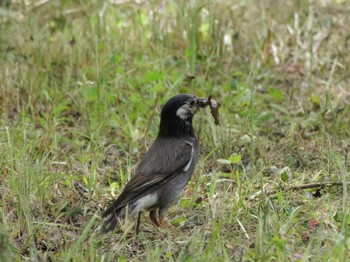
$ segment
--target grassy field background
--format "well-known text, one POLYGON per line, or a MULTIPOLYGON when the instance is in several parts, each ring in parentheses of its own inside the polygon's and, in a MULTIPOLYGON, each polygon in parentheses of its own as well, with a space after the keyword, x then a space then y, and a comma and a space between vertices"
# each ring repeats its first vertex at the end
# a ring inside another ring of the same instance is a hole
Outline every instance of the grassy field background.
POLYGON ((350 2, 338 0, 298 1, 249 0, 219 1, 130 1, 2 0, 0 7, 0 261, 9 261, 256 261, 347 261, 349 257, 349 196, 348 187, 350 140, 350 2), (148 216, 143 216, 138 250, 133 247, 133 228, 102 236, 93 231, 101 224, 101 214, 107 203, 118 195, 130 177, 132 168, 141 158, 157 134, 161 107, 169 98, 178 93, 189 93, 205 97, 211 95, 221 103, 221 125, 216 127, 208 109, 198 112, 194 122, 200 141, 200 160, 194 176, 179 204, 170 210, 167 228, 158 230, 151 223, 148 216), (290 187, 327 181, 333 185, 301 190, 286 190, 290 187))

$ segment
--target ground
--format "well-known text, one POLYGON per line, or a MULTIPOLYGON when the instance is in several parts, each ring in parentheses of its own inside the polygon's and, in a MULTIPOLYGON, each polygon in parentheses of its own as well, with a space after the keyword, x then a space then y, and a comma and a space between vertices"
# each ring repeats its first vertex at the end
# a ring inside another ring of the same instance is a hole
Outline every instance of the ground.
POLYGON ((0 198, 0 261, 51 261, 270 261, 346 261, 350 253, 349 226, 350 221, 348 185, 350 141, 350 54, 350 2, 341 0, 297 1, 250 0, 186 1, 104 1, 0 0, 0 198), (135 245, 133 228, 128 224, 121 230, 103 236, 94 230, 102 223, 101 215, 109 201, 116 198, 132 174, 132 170, 157 135, 161 107, 169 98, 178 93, 190 93, 204 97, 211 95, 221 103, 220 114, 221 126, 216 126, 208 108, 197 113, 194 123, 200 142, 200 159, 196 170, 183 198, 169 211, 167 228, 154 228, 146 213, 142 218, 141 232, 135 245), (301 189, 296 186, 311 184, 311 188, 301 189))

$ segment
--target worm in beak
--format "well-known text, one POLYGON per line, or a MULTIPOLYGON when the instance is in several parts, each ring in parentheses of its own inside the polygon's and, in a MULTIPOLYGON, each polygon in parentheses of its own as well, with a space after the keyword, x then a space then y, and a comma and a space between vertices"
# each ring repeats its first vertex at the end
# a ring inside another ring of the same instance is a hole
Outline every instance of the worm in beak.
POLYGON ((215 124, 218 125, 220 125, 219 114, 219 108, 221 105, 220 103, 213 99, 212 98, 211 94, 208 98, 197 98, 197 106, 200 108, 204 108, 208 106, 210 106, 212 116, 213 116, 215 124))

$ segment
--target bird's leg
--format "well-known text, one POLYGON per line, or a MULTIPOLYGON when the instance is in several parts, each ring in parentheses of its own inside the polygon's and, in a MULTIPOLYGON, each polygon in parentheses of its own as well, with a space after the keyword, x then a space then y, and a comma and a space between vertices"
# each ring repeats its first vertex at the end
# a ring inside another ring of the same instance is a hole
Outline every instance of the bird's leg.
POLYGON ((136 237, 139 233, 141 219, 141 212, 138 212, 137 222, 136 229, 136 237))
POLYGON ((141 212, 138 212, 137 215, 136 233, 136 234, 132 242, 132 248, 133 250, 137 250, 139 249, 139 245, 138 236, 140 227, 141 217, 141 212))
POLYGON ((165 221, 165 216, 167 212, 167 209, 159 209, 158 216, 159 214, 159 221, 160 227, 166 227, 167 225, 167 223, 165 221))
POLYGON ((162 227, 166 227, 166 223, 164 219, 164 217, 160 217, 159 220, 160 226, 162 227))
POLYGON ((150 218, 154 225, 158 227, 161 227, 161 224, 158 222, 157 217, 157 212, 156 210, 152 210, 151 212, 150 210, 150 218))

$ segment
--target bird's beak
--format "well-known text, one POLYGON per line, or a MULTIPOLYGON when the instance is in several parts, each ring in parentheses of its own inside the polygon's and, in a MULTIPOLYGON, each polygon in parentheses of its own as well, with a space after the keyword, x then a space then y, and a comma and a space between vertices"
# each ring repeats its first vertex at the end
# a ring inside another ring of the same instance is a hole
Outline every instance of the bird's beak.
POLYGON ((197 98, 197 100, 196 104, 198 108, 204 108, 208 106, 209 104, 210 106, 210 98, 197 98))

